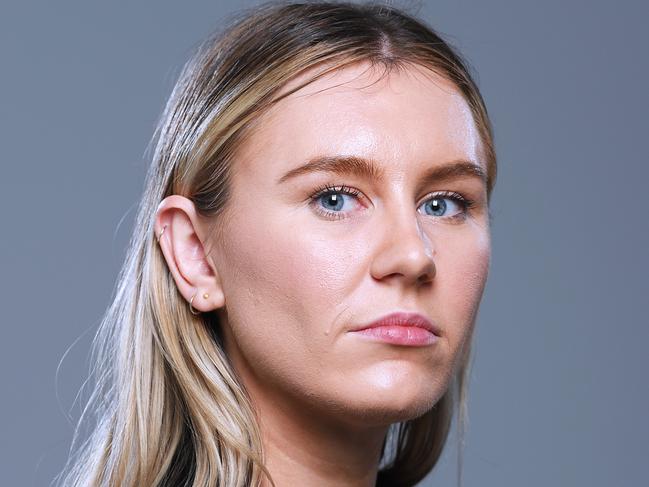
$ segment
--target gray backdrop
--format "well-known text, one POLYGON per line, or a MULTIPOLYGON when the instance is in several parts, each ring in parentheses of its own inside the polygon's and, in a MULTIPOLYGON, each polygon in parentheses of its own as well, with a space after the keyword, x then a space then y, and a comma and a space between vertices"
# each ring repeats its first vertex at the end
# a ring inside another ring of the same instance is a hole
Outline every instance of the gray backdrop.
MULTIPOLYGON (((473 0, 442 0, 409 5, 458 47, 474 67, 494 123, 500 170, 493 201, 493 260, 477 331, 466 453, 466 486, 647 486, 649 451, 648 322, 649 224, 646 189, 649 179, 648 158, 649 12, 646 2, 473 0)), ((0 484, 8 486, 46 486, 63 465, 80 406, 73 401, 86 375, 91 338, 109 301, 132 226, 133 210, 141 192, 146 163, 145 148, 177 74, 192 47, 232 11, 256 2, 182 1, 148 1, 136 2, 48 1, 3 3, 0 9, 0 49, 2 64, 0 99, 2 237, 1 242, 2 298, 0 484)), ((441 465, 423 486, 455 485, 455 432, 441 465)))

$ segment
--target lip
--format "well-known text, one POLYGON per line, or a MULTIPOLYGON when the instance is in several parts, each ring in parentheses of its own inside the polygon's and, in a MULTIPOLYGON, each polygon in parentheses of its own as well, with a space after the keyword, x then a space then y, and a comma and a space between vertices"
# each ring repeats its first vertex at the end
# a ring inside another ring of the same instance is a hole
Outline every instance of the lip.
POLYGON ((439 328, 424 316, 415 312, 395 312, 384 316, 368 324, 361 325, 351 330, 351 332, 370 339, 399 345, 420 346, 429 345, 435 343, 441 335, 439 328))

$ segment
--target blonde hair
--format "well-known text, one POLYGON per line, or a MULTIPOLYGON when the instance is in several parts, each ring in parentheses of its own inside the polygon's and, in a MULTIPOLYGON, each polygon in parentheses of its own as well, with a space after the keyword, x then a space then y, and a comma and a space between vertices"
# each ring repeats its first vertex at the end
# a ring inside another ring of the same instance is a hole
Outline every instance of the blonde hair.
MULTIPOLYGON (((62 486, 238 486, 259 485, 265 471, 259 427, 249 398, 223 351, 216 312, 193 316, 177 288, 154 236, 154 220, 158 204, 168 195, 179 194, 191 199, 201 215, 217 218, 228 203, 230 172, 239 146, 254 125, 255 118, 274 103, 328 72, 362 61, 391 70, 414 64, 428 68, 454 82, 470 106, 481 138, 488 174, 488 196, 495 181, 496 163, 490 123, 482 97, 461 57, 427 25, 390 6, 316 2, 300 3, 272 2, 244 11, 222 32, 213 34, 201 44, 181 72, 154 133, 155 147, 127 256, 118 278, 115 294, 93 341, 91 375, 96 385, 81 416, 62 477, 62 486), (278 97, 279 90, 293 77, 315 66, 324 67, 317 75, 278 97), (79 446, 79 426, 93 418, 91 435, 79 446)), ((437 464, 447 439, 455 409, 459 412, 460 436, 464 430, 467 384, 472 341, 467 339, 448 390, 432 410, 415 419, 392 425, 384 442, 377 486, 413 486, 437 464)), ((461 444, 458 465, 461 482, 461 444)))

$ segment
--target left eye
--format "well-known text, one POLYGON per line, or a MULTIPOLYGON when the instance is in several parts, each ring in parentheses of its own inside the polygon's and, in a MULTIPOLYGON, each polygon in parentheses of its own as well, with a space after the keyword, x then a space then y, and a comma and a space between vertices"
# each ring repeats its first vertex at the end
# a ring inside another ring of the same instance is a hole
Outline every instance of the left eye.
POLYGON ((466 200, 459 195, 455 194, 444 194, 442 195, 436 195, 425 201, 422 207, 430 209, 429 215, 447 218, 456 218, 464 214, 468 205, 466 200))

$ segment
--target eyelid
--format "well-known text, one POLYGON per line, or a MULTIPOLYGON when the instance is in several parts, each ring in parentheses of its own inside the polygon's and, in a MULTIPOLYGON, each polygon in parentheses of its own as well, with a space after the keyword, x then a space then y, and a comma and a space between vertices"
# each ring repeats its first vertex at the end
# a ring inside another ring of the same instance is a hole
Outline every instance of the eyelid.
POLYGON ((417 207, 429 200, 433 198, 447 198, 456 199, 463 202, 472 202, 472 201, 460 193, 450 190, 436 190, 438 191, 433 191, 425 195, 420 201, 417 207))
POLYGON ((313 191, 309 197, 309 199, 316 199, 324 194, 331 193, 340 193, 356 197, 360 197, 362 199, 368 200, 368 198, 359 190, 353 187, 343 184, 339 185, 325 184, 320 186, 313 191))

